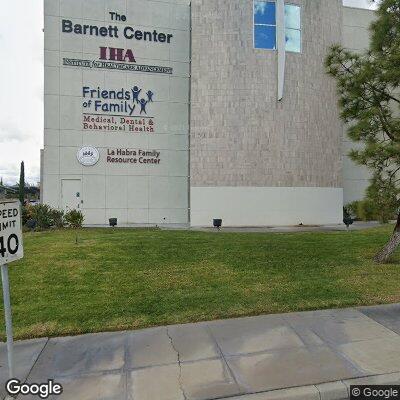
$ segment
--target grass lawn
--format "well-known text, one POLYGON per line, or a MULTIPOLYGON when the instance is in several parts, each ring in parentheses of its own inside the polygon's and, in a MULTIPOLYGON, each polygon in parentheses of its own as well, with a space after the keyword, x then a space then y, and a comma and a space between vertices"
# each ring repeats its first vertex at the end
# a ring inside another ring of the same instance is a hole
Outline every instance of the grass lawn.
MULTIPOLYGON (((267 234, 251 233, 214 233, 183 231, 89 229, 81 231, 79 244, 75 245, 75 233, 70 230, 25 234, 25 258, 10 266, 11 295, 15 336, 20 339, 44 336, 53 336, 101 331, 133 329, 152 326, 249 315, 394 302, 400 302, 400 253, 395 254, 392 265, 375 265, 371 260, 372 256, 388 239, 392 226, 363 231, 326 233, 267 234)), ((3 309, 1 310, 1 332, 4 339, 3 309)))

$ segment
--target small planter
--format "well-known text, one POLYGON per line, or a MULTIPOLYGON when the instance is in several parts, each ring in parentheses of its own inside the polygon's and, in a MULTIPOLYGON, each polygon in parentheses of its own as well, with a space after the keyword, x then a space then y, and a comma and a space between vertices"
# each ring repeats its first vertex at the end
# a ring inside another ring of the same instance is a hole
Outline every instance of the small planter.
POLYGON ((220 229, 222 225, 222 219, 213 219, 213 226, 218 229, 220 229))
POLYGON ((117 218, 110 218, 109 220, 109 224, 112 228, 113 227, 117 226, 117 218))
POLYGON ((37 221, 33 219, 29 219, 26 223, 26 227, 31 230, 34 230, 35 229, 37 225, 37 221))

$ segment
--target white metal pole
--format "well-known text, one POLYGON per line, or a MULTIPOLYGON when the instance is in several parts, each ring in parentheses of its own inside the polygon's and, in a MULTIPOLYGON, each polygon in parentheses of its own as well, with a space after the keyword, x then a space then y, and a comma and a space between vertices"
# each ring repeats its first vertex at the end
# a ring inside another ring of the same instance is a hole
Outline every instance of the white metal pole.
POLYGON ((9 375, 10 379, 15 378, 14 371, 13 345, 12 315, 11 311, 10 294, 9 286, 8 269, 8 265, 6 264, 1 266, 1 272, 3 291, 4 308, 5 316, 6 331, 7 341, 7 351, 8 359, 9 375))

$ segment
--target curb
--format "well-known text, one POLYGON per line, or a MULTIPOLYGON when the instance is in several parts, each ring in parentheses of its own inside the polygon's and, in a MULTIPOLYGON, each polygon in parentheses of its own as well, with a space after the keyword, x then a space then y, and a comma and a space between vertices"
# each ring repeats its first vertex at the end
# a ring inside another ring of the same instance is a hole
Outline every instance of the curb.
POLYGON ((240 395, 227 398, 223 400, 350 400, 350 386, 355 385, 383 385, 400 384, 400 372, 386 374, 369 376, 365 377, 349 379, 313 385, 282 389, 253 394, 240 395))

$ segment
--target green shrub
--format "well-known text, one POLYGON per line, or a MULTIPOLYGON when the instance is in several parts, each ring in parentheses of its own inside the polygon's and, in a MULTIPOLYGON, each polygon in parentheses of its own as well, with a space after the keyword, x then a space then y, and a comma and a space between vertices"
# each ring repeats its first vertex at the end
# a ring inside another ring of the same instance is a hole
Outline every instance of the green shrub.
POLYGON ((74 228, 81 228, 83 224, 84 220, 84 217, 81 211, 75 210, 71 210, 65 214, 65 221, 69 227, 74 228))
POLYGON ((378 221, 382 223, 386 223, 391 219, 395 218, 396 212, 396 208, 390 205, 386 206, 381 204, 377 204, 370 199, 364 199, 366 200, 355 201, 346 205, 346 209, 350 215, 355 217, 357 220, 366 221, 378 221))
POLYGON ((64 211, 59 210, 55 209, 52 209, 51 212, 52 222, 52 226, 53 226, 58 229, 60 229, 64 227, 65 226, 64 211))
POLYGON ((45 204, 39 204, 32 206, 28 206, 27 211, 27 215, 28 219, 36 220, 36 226, 38 230, 44 230, 48 229, 53 226, 53 220, 52 211, 51 207, 45 204))
POLYGON ((393 182, 387 182, 382 180, 380 176, 375 177, 371 180, 371 184, 366 191, 366 197, 374 206, 374 213, 377 220, 383 223, 388 223, 392 219, 397 219, 400 191, 393 182))
POLYGON ((53 227, 59 229, 65 227, 64 212, 56 209, 51 208, 49 205, 43 204, 38 204, 33 206, 28 204, 22 208, 22 218, 23 226, 27 227, 28 229, 45 230, 49 229, 53 227))
POLYGON ((360 219, 358 215, 358 201, 354 201, 354 202, 348 204, 344 206, 344 209, 346 213, 357 220, 361 220, 360 219))
POLYGON ((22 223, 24 227, 25 225, 30 218, 31 220, 31 209, 30 211, 31 206, 29 204, 25 206, 22 206, 22 223))

